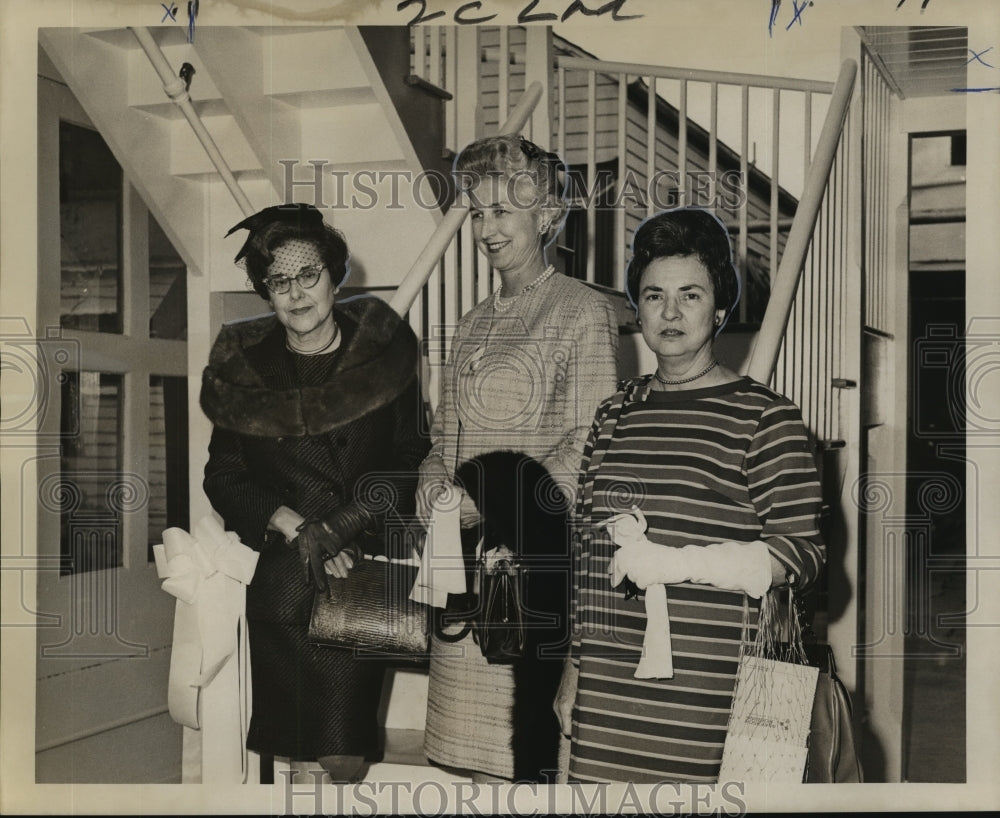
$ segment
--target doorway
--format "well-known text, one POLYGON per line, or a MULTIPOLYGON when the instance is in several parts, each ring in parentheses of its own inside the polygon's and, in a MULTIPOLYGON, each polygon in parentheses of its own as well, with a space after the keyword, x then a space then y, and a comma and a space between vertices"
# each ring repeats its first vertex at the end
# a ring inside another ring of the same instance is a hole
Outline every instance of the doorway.
POLYGON ((908 738, 905 745, 904 779, 911 782, 965 782, 966 772, 965 556, 966 552, 965 365, 965 132, 913 134, 910 141, 909 304, 908 341, 910 368, 907 433, 907 567, 906 656, 904 675, 904 715, 908 738))

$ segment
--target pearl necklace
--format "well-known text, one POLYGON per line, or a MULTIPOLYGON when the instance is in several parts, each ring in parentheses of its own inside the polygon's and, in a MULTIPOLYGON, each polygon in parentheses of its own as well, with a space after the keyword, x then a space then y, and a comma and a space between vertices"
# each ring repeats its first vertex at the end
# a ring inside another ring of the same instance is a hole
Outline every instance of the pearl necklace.
POLYGON ((663 378, 660 374, 658 369, 654 372, 654 376, 658 382, 664 385, 679 385, 692 382, 700 378, 705 375, 718 365, 715 359, 703 370, 694 376, 688 378, 677 380, 670 380, 663 378))
POLYGON ((548 279, 555 271, 554 265, 549 265, 539 276, 527 285, 516 295, 509 298, 506 304, 502 304, 500 294, 503 288, 503 284, 494 292, 493 305, 495 312, 503 313, 509 310, 513 305, 516 300, 548 279))
POLYGON ((331 339, 323 346, 315 350, 308 351, 296 348, 286 338, 286 348, 291 352, 302 355, 316 355, 324 353, 330 350, 339 339, 340 336, 339 325, 335 323, 335 330, 331 339))

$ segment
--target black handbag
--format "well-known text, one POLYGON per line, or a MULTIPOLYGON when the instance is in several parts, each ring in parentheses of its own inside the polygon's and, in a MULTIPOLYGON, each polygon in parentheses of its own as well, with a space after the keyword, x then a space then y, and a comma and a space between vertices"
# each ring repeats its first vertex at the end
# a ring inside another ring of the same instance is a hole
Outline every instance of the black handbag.
POLYGON ((480 515, 480 524, 462 529, 461 537, 468 592, 449 596, 447 607, 436 619, 436 636, 445 642, 457 642, 471 633, 483 656, 492 664, 514 664, 538 652, 547 655, 566 643, 567 604, 564 597, 570 563, 566 551, 566 514, 558 487, 544 465, 521 451, 497 450, 477 455, 456 468, 456 481, 471 497, 480 515), (461 622, 458 632, 448 632, 461 622))
POLYGON ((848 691, 837 675, 832 646, 817 641, 810 625, 805 619, 799 595, 790 587, 788 591, 788 629, 795 639, 794 648, 809 664, 819 670, 811 717, 806 768, 804 778, 804 783, 863 783, 863 774, 859 756, 854 727, 852 702, 848 691))
POLYGON ((345 579, 328 577, 328 594, 316 592, 308 632, 309 640, 316 644, 356 650, 358 654, 420 661, 429 655, 428 606, 408 599, 419 567, 408 563, 366 558, 353 567, 345 579))
POLYGON ((521 594, 522 570, 514 555, 508 551, 509 556, 496 557, 489 566, 485 554, 479 560, 479 586, 480 604, 478 614, 472 621, 473 636, 487 662, 493 664, 509 664, 523 657, 525 648, 525 628, 521 594))
POLYGON ((848 691, 836 674, 836 669, 832 648, 826 644, 805 645, 810 664, 819 668, 819 672, 811 719, 808 756, 805 778, 806 783, 862 783, 863 776, 855 739, 852 704, 848 691))
POLYGON ((444 642, 454 643, 463 639, 471 632, 482 654, 490 664, 510 664, 523 657, 525 650, 525 630, 522 594, 523 568, 513 553, 508 551, 508 555, 488 561, 484 554, 477 558, 475 575, 478 592, 450 596, 447 610, 440 612, 435 620, 435 635, 444 642), (446 628, 457 623, 462 623, 458 631, 449 632, 446 628))

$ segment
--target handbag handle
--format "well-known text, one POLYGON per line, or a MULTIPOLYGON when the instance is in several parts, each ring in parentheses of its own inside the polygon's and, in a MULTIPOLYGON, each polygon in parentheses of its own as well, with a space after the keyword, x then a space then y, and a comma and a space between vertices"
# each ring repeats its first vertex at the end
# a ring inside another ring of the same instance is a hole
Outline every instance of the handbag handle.
POLYGON ((799 603, 792 580, 787 587, 788 596, 787 605, 782 611, 777 595, 780 589, 772 588, 762 597, 758 613, 757 630, 753 641, 749 642, 749 607, 746 594, 744 595, 743 628, 741 636, 742 648, 747 654, 803 665, 809 664, 804 647, 803 632, 799 603))

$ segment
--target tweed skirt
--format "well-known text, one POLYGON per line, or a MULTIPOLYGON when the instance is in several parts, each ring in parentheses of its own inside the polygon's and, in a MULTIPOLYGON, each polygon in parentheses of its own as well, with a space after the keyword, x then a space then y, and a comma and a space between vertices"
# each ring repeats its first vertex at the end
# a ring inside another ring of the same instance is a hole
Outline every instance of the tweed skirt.
POLYGON ((386 664, 378 659, 354 656, 354 651, 312 644, 307 638, 307 625, 274 623, 251 620, 248 624, 251 660, 253 708, 247 743, 248 750, 298 760, 313 760, 326 755, 364 756, 372 760, 377 756, 379 734, 377 716, 386 664))
POLYGON ((513 730, 514 679, 511 665, 489 665, 470 634, 459 642, 449 643, 432 636, 428 696, 428 706, 425 729, 425 754, 436 764, 478 772, 513 780, 514 770, 512 746, 513 730))

